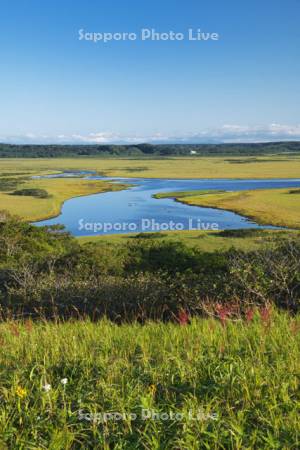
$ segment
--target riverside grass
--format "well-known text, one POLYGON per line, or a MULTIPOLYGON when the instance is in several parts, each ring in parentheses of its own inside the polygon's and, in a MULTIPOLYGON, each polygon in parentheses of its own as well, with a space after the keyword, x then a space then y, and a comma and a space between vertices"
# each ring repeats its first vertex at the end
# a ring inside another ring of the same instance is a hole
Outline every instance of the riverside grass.
POLYGON ((192 319, 190 325, 182 326, 170 323, 149 323, 143 326, 136 324, 118 326, 104 320, 98 323, 83 321, 62 323, 46 322, 9 322, 0 324, 1 348, 1 369, 0 440, 2 449, 71 449, 75 448, 94 449, 226 449, 296 449, 300 448, 299 396, 300 354, 300 317, 273 311, 269 317, 256 313, 252 321, 227 322, 224 327, 217 319, 192 319), (149 418, 142 421, 142 409, 162 414, 179 413, 183 416, 175 420, 149 418), (88 420, 109 412, 118 412, 124 415, 122 420, 108 420, 104 423, 88 420), (189 420, 188 415, 192 410, 192 416, 201 411, 200 420, 189 420), (137 419, 130 420, 129 413, 136 413, 137 419))
POLYGON ((101 245, 109 245, 119 247, 125 247, 136 239, 150 239, 153 241, 163 240, 166 242, 181 242, 190 247, 196 248, 204 252, 227 251, 233 247, 237 249, 247 251, 252 250, 256 250, 267 244, 275 243, 280 239, 292 239, 300 233, 294 230, 265 230, 249 229, 247 230, 235 230, 229 232, 219 231, 176 231, 156 233, 130 234, 118 234, 108 235, 86 236, 77 238, 80 244, 93 243, 101 245))
POLYGON ((260 224, 266 224, 300 229, 300 189, 293 189, 263 189, 233 192, 217 191, 195 191, 171 193, 158 194, 155 198, 173 198, 180 202, 192 205, 218 208, 232 211, 242 215, 253 219, 260 224))
POLYGON ((11 195, 11 192, 0 192, 0 209, 17 215, 22 219, 28 221, 36 221, 57 216, 60 213, 62 204, 67 200, 74 197, 120 190, 126 187, 123 185, 110 183, 106 181, 96 180, 88 180, 80 178, 58 178, 52 179, 38 179, 22 182, 20 186, 23 189, 43 189, 49 194, 49 198, 38 198, 31 196, 11 195))

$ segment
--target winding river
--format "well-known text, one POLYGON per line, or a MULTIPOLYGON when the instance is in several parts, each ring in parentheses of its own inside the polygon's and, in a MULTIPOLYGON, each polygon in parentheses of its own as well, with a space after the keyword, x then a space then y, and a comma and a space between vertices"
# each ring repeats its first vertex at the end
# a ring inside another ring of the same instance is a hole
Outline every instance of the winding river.
MULTIPOLYGON (((255 189, 288 188, 300 187, 300 179, 244 180, 220 179, 154 179, 132 178, 111 178, 86 175, 90 179, 101 179, 118 183, 127 183, 131 185, 127 190, 96 194, 70 199, 64 203, 61 213, 58 217, 34 223, 39 226, 47 225, 62 224, 75 236, 84 236, 136 232, 152 232, 174 230, 205 230, 251 228, 276 228, 269 226, 262 226, 244 217, 229 211, 187 205, 177 202, 172 199, 154 199, 153 194, 178 191, 207 190, 216 190, 237 191, 255 189)), ((63 174, 62 176, 72 176, 72 174, 63 174)))

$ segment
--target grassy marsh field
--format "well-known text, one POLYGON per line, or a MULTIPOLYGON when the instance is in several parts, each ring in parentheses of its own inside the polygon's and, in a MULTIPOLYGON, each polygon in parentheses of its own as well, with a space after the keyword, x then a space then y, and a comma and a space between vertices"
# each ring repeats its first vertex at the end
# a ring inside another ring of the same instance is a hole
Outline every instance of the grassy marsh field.
POLYGON ((37 158, 33 159, 0 159, 0 173, 9 175, 9 172, 26 172, 34 174, 48 173, 67 170, 94 170, 101 174, 108 176, 162 178, 246 178, 296 178, 300 176, 300 155, 281 155, 254 157, 196 157, 142 158, 73 158, 67 159, 63 158, 41 159, 37 158))
POLYGON ((259 311, 247 321, 229 322, 224 326, 216 319, 195 319, 188 325, 149 323, 144 326, 136 324, 117 326, 105 321, 95 324, 85 321, 63 324, 26 322, 22 324, 11 322, 0 325, 1 347, 1 387, 0 424, 1 448, 52 449, 144 449, 159 450, 164 448, 197 449, 298 449, 300 444, 299 399, 300 324, 299 317, 291 317, 282 313, 259 311), (103 413, 119 413, 123 415, 121 420, 109 418, 103 422, 101 418, 103 413))
POLYGON ((247 217, 254 219, 258 223, 300 229, 300 189, 259 189, 257 190, 252 190, 236 192, 212 191, 195 191, 175 193, 158 194, 155 198, 173 198, 181 202, 192 205, 218 208, 232 211, 247 217))

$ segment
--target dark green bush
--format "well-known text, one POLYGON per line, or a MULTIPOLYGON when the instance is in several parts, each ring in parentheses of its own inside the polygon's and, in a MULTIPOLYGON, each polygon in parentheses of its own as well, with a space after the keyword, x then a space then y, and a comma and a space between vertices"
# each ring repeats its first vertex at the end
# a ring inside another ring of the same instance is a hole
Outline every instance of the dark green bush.
POLYGON ((29 196, 39 198, 48 198, 50 197, 49 193, 45 190, 44 189, 32 188, 25 188, 27 189, 22 189, 14 191, 11 195, 20 196, 29 196))
POLYGON ((215 234, 215 235, 220 237, 237 238, 242 238, 259 236, 263 235, 263 230, 252 228, 248 228, 250 229, 233 229, 223 230, 215 234))

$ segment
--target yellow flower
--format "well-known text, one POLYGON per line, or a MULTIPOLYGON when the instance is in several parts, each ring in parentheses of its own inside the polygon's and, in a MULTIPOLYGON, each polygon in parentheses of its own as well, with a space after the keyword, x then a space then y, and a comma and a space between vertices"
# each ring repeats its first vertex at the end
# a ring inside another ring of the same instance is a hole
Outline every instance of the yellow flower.
POLYGON ((22 386, 18 386, 16 389, 16 395, 21 399, 25 397, 26 397, 27 393, 27 390, 26 389, 21 387, 22 386))
POLYGON ((156 392, 156 386, 152 384, 149 386, 149 390, 152 395, 154 395, 156 392))

